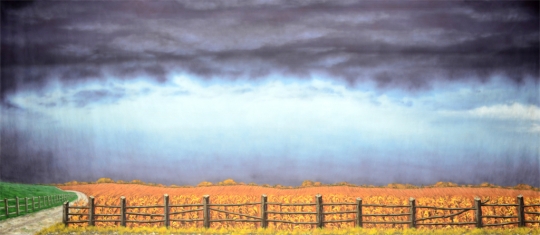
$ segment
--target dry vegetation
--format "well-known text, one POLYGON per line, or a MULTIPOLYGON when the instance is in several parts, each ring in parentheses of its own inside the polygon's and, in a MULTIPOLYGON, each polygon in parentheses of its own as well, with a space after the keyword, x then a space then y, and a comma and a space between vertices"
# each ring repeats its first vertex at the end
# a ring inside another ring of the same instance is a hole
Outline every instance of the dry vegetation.
POLYGON ((329 194, 335 194, 358 197, 379 196, 389 196, 412 197, 418 198, 423 197, 433 197, 460 196, 472 199, 476 196, 498 196, 515 197, 520 194, 526 197, 540 197, 540 193, 537 189, 527 185, 519 185, 513 188, 504 188, 487 184, 476 187, 458 187, 451 183, 440 182, 432 186, 418 187, 412 187, 405 185, 391 184, 386 187, 370 187, 354 186, 344 183, 337 185, 323 185, 317 186, 317 182, 305 181, 302 186, 294 188, 287 187, 283 188, 277 187, 259 186, 255 184, 245 184, 237 183, 232 180, 227 180, 207 186, 210 182, 202 182, 199 187, 166 187, 162 185, 157 185, 153 186, 140 183, 115 183, 111 180, 101 180, 106 178, 102 178, 97 183, 87 184, 77 184, 69 183, 57 186, 64 190, 74 190, 82 192, 88 195, 99 196, 156 196, 160 197, 164 194, 175 195, 194 195, 200 197, 203 195, 232 195, 255 196, 259 197, 263 194, 279 196, 294 195, 313 196, 317 194, 321 194, 325 196, 329 194))
MULTIPOLYGON (((410 188, 393 185, 385 188, 342 186, 306 186, 292 189, 245 185, 239 185, 231 180, 217 183, 222 186, 202 187, 162 187, 137 184, 126 184, 108 183, 60 186, 62 189, 79 191, 96 197, 96 204, 105 205, 119 205, 121 196, 126 196, 128 206, 155 205, 163 205, 163 194, 170 194, 170 204, 200 204, 203 195, 210 195, 211 204, 259 202, 262 194, 268 195, 268 202, 291 203, 314 203, 314 195, 322 193, 324 203, 339 202, 354 202, 360 196, 365 204, 408 205, 410 196, 416 198, 417 206, 430 206, 452 208, 469 208, 473 206, 473 197, 478 196, 495 204, 514 204, 517 195, 524 195, 526 205, 540 204, 540 191, 528 189, 508 189, 489 186, 482 188, 457 187, 446 183, 441 183, 436 187, 410 188)), ((253 230, 258 228, 259 223, 249 222, 211 222, 211 229, 242 229, 253 230)), ((127 220, 162 220, 163 209, 141 209, 131 209, 132 212, 157 214, 153 216, 129 215, 127 220)), ((284 220, 300 222, 315 221, 315 215, 302 215, 270 214, 268 219, 284 220)), ((408 213, 408 207, 396 208, 365 207, 363 214, 389 214, 408 213)), ((217 207, 220 209, 259 217, 260 205, 249 205, 237 207, 217 207)), ((513 216, 517 213, 515 207, 483 207, 483 215, 500 215, 513 216)), ((268 205, 268 211, 297 212, 315 212, 315 206, 304 206, 284 207, 277 205, 268 205)), ((313 225, 295 225, 283 223, 269 223, 269 229, 292 231, 313 229, 313 225)), ((474 222, 474 211, 469 211, 451 218, 435 219, 426 222, 474 222)), ((417 218, 446 215, 457 212, 417 208, 417 218)), ((387 217, 365 217, 363 221, 406 221, 409 216, 389 216, 387 217)), ((171 222, 171 228, 180 229, 202 227, 202 222, 171 222)), ((202 219, 202 212, 198 211, 177 215, 172 215, 170 219, 202 219)), ((325 223, 327 229, 349 229, 355 226, 353 222, 325 223)), ((354 219, 356 214, 325 214, 325 221, 336 220, 354 219)), ((355 211, 355 205, 325 206, 323 211, 355 211)), ((228 215, 212 210, 211 219, 246 219, 236 215, 228 215)), ((365 224, 365 228, 376 228, 397 229, 406 228, 408 225, 377 225, 365 224)), ((118 208, 102 208, 98 207, 95 214, 119 214, 118 208)), ((489 224, 516 221, 516 219, 485 218, 484 223, 489 224)), ((128 227, 151 226, 162 226, 162 223, 153 223, 141 224, 127 223, 128 227)), ((114 226, 114 222, 95 222, 98 227, 114 226)), ((184 207, 182 208, 173 208, 171 212, 196 209, 196 207, 184 207)), ((428 228, 449 229, 456 229, 458 226, 433 226, 428 228)), ((526 220, 540 220, 540 216, 526 214, 526 220)), ((72 220, 85 220, 86 216, 73 216, 72 220)), ((527 211, 540 211, 540 207, 528 207, 527 211)), ((540 224, 527 224, 527 227, 538 229, 540 224)), ((104 216, 97 219, 119 219, 113 216, 104 216)), ((69 225, 76 227, 85 227, 86 223, 69 225)), ((505 225, 503 229, 515 228, 515 225, 505 225)), ((88 213, 84 209, 78 212, 88 213)), ((465 226, 472 229, 474 225, 465 226)))

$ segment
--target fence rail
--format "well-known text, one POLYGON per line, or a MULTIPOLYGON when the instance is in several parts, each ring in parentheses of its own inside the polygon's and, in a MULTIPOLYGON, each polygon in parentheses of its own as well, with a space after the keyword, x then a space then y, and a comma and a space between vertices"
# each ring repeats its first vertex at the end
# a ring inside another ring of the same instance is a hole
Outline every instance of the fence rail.
POLYGON ((320 194, 315 196, 315 203, 287 203, 267 202, 267 195, 261 195, 261 202, 252 202, 240 204, 211 204, 209 195, 203 196, 201 204, 187 204, 169 205, 169 197, 166 193, 163 198, 163 205, 126 206, 126 198, 122 195, 119 206, 95 205, 93 196, 89 196, 89 204, 85 206, 69 206, 68 202, 63 203, 63 223, 67 226, 71 223, 86 223, 90 226, 95 226, 95 222, 114 222, 124 226, 128 223, 162 223, 168 228, 171 221, 186 222, 202 222, 203 227, 208 228, 212 222, 252 222, 259 223, 262 228, 267 228, 269 223, 309 224, 320 228, 329 223, 335 223, 354 222, 356 226, 361 227, 365 224, 406 224, 411 228, 422 226, 454 225, 459 226, 474 225, 478 228, 489 226, 517 225, 522 228, 531 223, 540 223, 540 220, 525 220, 525 214, 540 215, 540 211, 524 211, 529 207, 540 207, 540 204, 524 205, 523 195, 516 196, 516 204, 487 204, 487 201, 483 202, 477 196, 474 200, 474 206, 469 208, 451 208, 428 206, 417 206, 414 198, 409 198, 409 205, 362 204, 362 198, 357 198, 356 202, 338 203, 323 203, 323 198, 320 194), (483 206, 489 207, 494 206, 515 207, 517 211, 517 216, 495 215, 482 215, 483 206), (247 205, 260 205, 260 211, 258 216, 251 215, 219 209, 214 207, 225 207, 244 206, 247 205), (315 215, 315 221, 298 222, 281 219, 267 218, 271 214, 275 215, 280 214, 315 215), (404 208, 408 208, 408 212, 381 214, 366 214, 362 212, 364 207, 404 208), (316 211, 308 212, 291 212, 268 210, 268 205, 277 206, 314 206, 316 211), (430 216, 417 218, 417 209, 444 210, 450 210, 451 214, 445 215, 430 216), (202 219, 171 219, 169 216, 202 211, 202 219), (475 221, 461 222, 453 222, 453 217, 473 210, 475 221), (355 210, 324 212, 323 207, 328 206, 335 206, 337 205, 356 206, 355 210), (95 214, 94 207, 120 208, 119 214, 95 214), (408 220, 380 221, 366 221, 363 217, 401 217, 408 217, 408 220), (350 214, 356 214, 355 219, 347 219, 325 220, 324 216, 334 214, 350 214), (242 217, 238 218, 213 219, 209 217, 211 211, 242 217), (128 211, 129 209, 153 208, 162 209, 163 213, 159 214, 128 211), (491 218, 510 219, 516 219, 518 221, 484 224, 483 220, 491 218), (135 215, 150 216, 152 220, 127 220, 126 215, 135 215), (443 223, 427 222, 431 219, 452 218, 452 222, 443 223), (84 216, 88 218, 84 220, 71 221, 69 216, 84 216), (98 220, 96 216, 114 216, 118 219, 98 220), (82 213, 70 212, 70 209, 87 209, 89 213, 82 213), (171 212, 170 208, 191 207, 187 210, 171 212))
POLYGON ((32 197, 28 197, 22 198, 16 197, 12 199, 8 198, 3 198, 3 207, 0 207, 0 217, 1 219, 12 217, 12 215, 18 216, 22 214, 22 213, 27 214, 41 209, 45 207, 49 207, 56 204, 60 205, 60 204, 68 199, 70 195, 68 194, 58 194, 60 195, 55 195, 32 197), (14 209, 16 210, 10 213, 10 209, 14 209))

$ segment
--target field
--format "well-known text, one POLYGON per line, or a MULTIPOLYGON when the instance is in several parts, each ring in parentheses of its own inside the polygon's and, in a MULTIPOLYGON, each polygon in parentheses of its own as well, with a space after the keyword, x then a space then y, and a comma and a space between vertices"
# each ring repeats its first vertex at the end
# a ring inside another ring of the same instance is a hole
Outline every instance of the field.
POLYGON ((540 197, 540 192, 531 190, 523 190, 496 188, 472 188, 458 187, 436 188, 404 189, 351 187, 347 186, 327 186, 289 189, 282 189, 257 186, 238 185, 228 186, 216 186, 187 188, 161 187, 131 184, 102 183, 104 184, 94 184, 62 186, 57 187, 64 190, 74 190, 82 192, 90 196, 154 196, 160 197, 164 194, 175 195, 193 195, 201 197, 204 195, 233 195, 256 196, 260 197, 263 194, 279 196, 298 195, 313 196, 317 194, 325 195, 334 194, 344 195, 353 197, 386 196, 413 197, 417 198, 424 197, 435 197, 460 196, 472 199, 476 196, 484 197, 495 196, 515 197, 520 194, 526 197, 540 197))
MULTIPOLYGON (((429 206, 451 208, 472 208, 475 195, 492 204, 516 204, 516 195, 524 195, 525 205, 540 204, 540 195, 539 191, 495 188, 462 188, 458 187, 448 188, 397 189, 381 188, 368 188, 341 186, 331 186, 290 189, 280 189, 246 185, 201 187, 193 188, 172 188, 127 184, 91 184, 89 185, 61 186, 62 189, 79 191, 96 197, 96 204, 105 205, 119 205, 121 196, 125 196, 128 206, 163 205, 163 194, 170 194, 170 204, 200 204, 203 195, 210 195, 210 204, 240 204, 250 202, 260 202, 262 193, 268 195, 268 203, 314 203, 316 194, 323 194, 323 203, 354 203, 358 197, 362 198, 364 204, 409 205, 409 197, 415 197, 417 206, 429 206)), ((408 229, 408 224, 368 224, 368 222, 408 221, 408 215, 399 216, 364 217, 364 229, 408 229)), ((259 228, 259 223, 222 221, 224 222, 212 222, 210 228, 216 230, 227 230, 242 229, 253 231, 259 228)), ((305 224, 292 224, 276 222, 269 222, 268 229, 279 231, 308 231, 313 229, 315 225, 305 224)), ((472 210, 446 218, 431 219, 423 222, 436 223, 459 223, 476 221, 472 210)), ((299 222, 312 222, 316 220, 314 214, 269 214, 268 220, 283 220, 299 222)), ((259 216, 260 205, 247 205, 238 207, 228 206, 220 206, 214 208, 249 215, 255 217, 259 216)), ((514 216, 518 214, 515 207, 492 206, 494 207, 483 207, 482 211, 485 216, 495 215, 514 216)), ((133 213, 152 213, 156 216, 128 215, 128 220, 143 220, 158 219, 163 212, 162 208, 142 208, 132 210, 133 213)), ((366 207, 363 214, 404 214, 409 213, 409 207, 392 208, 366 207)), ((285 207, 270 204, 267 211, 292 212, 315 212, 315 206, 301 206, 285 207)), ((435 210, 427 208, 417 208, 417 218, 437 216, 447 216, 461 210, 435 210)), ((344 231, 355 227, 354 222, 325 223, 325 229, 344 231)), ((171 222, 171 229, 196 229, 202 227, 202 222, 171 222)), ((473 229, 475 225, 435 225, 433 226, 417 226, 425 229, 473 229)), ((200 210, 177 215, 172 215, 170 219, 183 219, 196 220, 202 218, 200 210)), ((355 205, 337 205, 335 206, 324 206, 324 212, 355 211, 355 205)), ((242 216, 227 214, 217 211, 210 211, 210 219, 246 219, 242 216)), ((355 213, 324 215, 324 221, 355 219, 355 213)), ((484 224, 515 222, 514 218, 484 218, 484 224)), ((98 208, 95 214, 119 214, 119 208, 98 208)), ((127 222, 128 227, 160 226, 159 222, 138 224, 127 222)), ((115 226, 114 222, 96 222, 97 227, 115 226)), ((185 207, 183 208, 172 208, 171 212, 196 209, 198 207, 185 207)), ((526 220, 540 220, 540 216, 526 215, 526 220)), ((527 228, 538 229, 539 223, 529 223, 527 228)), ((75 220, 84 220, 88 218, 84 215, 71 217, 75 220)), ((516 229, 516 225, 506 225, 499 227, 505 229, 516 229)), ((528 207, 527 211, 540 211, 540 207, 528 207)), ((85 223, 69 225, 73 227, 86 227, 85 223)), ((118 219, 113 216, 105 216, 100 219, 118 219)), ((88 213, 84 208, 78 213, 88 213)))
MULTIPOLYGON (((5 211, 5 204, 4 199, 9 199, 9 206, 15 206, 15 197, 19 197, 20 201, 19 202, 21 206, 20 215, 24 215, 27 214, 24 206, 25 202, 24 198, 39 197, 65 194, 69 194, 68 200, 72 201, 78 198, 75 193, 65 192, 53 186, 40 185, 20 184, 14 183, 0 182, 0 200, 2 200, 0 203, 0 213, 5 216, 0 216, 0 220, 5 220, 6 216, 4 215, 5 211)), ((49 204, 42 203, 40 204, 36 204, 35 211, 39 211, 45 209, 61 205, 61 201, 59 201, 49 204)), ((15 213, 17 208, 10 207, 9 210, 10 213, 15 213)), ((32 213, 31 208, 31 201, 29 198, 29 212, 27 213, 32 213)), ((9 216, 10 218, 18 216, 14 214, 9 216)))

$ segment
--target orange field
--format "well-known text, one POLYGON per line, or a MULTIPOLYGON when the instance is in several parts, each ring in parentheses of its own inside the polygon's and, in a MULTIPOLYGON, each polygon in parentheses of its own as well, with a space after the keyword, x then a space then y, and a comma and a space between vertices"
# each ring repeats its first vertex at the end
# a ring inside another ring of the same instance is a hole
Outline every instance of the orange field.
MULTIPOLYGON (((210 204, 238 204, 250 202, 260 202, 262 193, 268 195, 268 202, 289 203, 314 203, 314 195, 319 194, 323 195, 323 203, 349 202, 354 203, 357 197, 361 197, 364 204, 409 205, 409 197, 415 197, 417 206, 429 206, 451 208, 471 208, 473 204, 473 196, 479 196, 490 204, 511 204, 516 203, 516 196, 522 194, 525 200, 525 205, 540 204, 540 193, 535 191, 492 188, 438 188, 404 189, 367 188, 340 186, 318 187, 291 189, 279 189, 254 186, 219 186, 188 188, 169 188, 127 184, 94 184, 90 185, 60 186, 61 189, 79 191, 96 197, 95 203, 101 205, 119 205, 121 196, 126 196, 127 206, 158 205, 163 205, 163 194, 170 194, 170 204, 201 204, 202 195, 210 195, 210 204)), ((269 214, 268 220, 283 220, 299 222, 312 222, 316 220, 314 214, 269 214)), ((212 208, 245 214, 255 217, 259 217, 260 205, 246 205, 244 206, 221 206, 212 208)), ((162 219, 163 208, 138 208, 130 211, 134 213, 152 213, 156 216, 128 215, 128 220, 143 220, 162 219)), ((476 221, 472 210, 452 217, 421 221, 426 223, 471 222, 476 221)), ((362 214, 400 214, 409 213, 409 207, 391 208, 365 207, 362 214)), ((482 207, 483 215, 496 215, 513 216, 517 215, 516 207, 482 207)), ((224 228, 239 227, 249 229, 257 228, 260 223, 248 222, 230 222, 212 222, 210 227, 219 229, 224 228)), ((315 206, 296 206, 288 207, 276 205, 268 205, 268 211, 293 212, 315 212, 315 206)), ((416 219, 434 216, 443 216, 458 212, 460 210, 436 210, 418 207, 416 219)), ((277 222, 269 224, 269 228, 290 230, 295 229, 313 229, 313 225, 297 225, 277 222)), ((398 221, 408 221, 408 215, 403 216, 365 217, 364 222, 375 221, 383 222, 398 221)), ((324 215, 324 221, 355 219, 355 213, 339 214, 324 215)), ((202 219, 202 211, 196 211, 177 215, 172 215, 170 219, 202 219)), ((347 205, 333 206, 324 206, 324 212, 355 211, 355 205, 347 205)), ((238 215, 227 214, 217 211, 211 211, 210 219, 247 219, 238 215)), ((172 228, 201 227, 203 222, 171 222, 172 228)), ((367 224, 363 227, 390 228, 407 228, 407 224, 367 224)), ((484 224, 511 222, 518 221, 513 218, 483 218, 484 224)), ((354 222, 326 223, 327 228, 342 228, 355 226, 354 222)), ((119 208, 102 208, 98 207, 95 214, 119 214, 119 208)), ((127 223, 129 227, 146 226, 160 226, 160 223, 145 223, 141 224, 127 223)), ((196 209, 199 207, 184 207, 182 208, 172 208, 171 212, 196 209)), ((540 216, 534 215, 526 215, 526 220, 540 220, 540 216)), ((114 222, 96 222, 96 226, 111 226, 114 222)), ((102 216, 97 219, 108 220, 118 219, 114 216, 102 216)), ((86 220, 86 215, 72 217, 72 220, 86 220)), ((540 211, 540 207, 528 207, 526 211, 540 211)), ((539 228, 539 224, 529 223, 527 227, 539 228)), ((85 209, 71 211, 75 213, 88 213, 85 209)), ((451 228, 456 226, 443 226, 439 225, 432 228, 451 228)), ((515 225, 506 225, 501 228, 516 227, 515 225)), ((473 228, 475 225, 466 225, 461 227, 473 228)), ((72 226, 86 226, 86 224, 73 224, 72 226)))
POLYGON ((82 192, 88 195, 99 196, 162 196, 163 194, 176 195, 194 195, 198 196, 207 195, 232 195, 255 196, 259 197, 263 194, 279 196, 294 195, 298 195, 313 196, 317 194, 325 195, 332 194, 339 194, 353 197, 386 196, 413 197, 417 198, 422 197, 433 197, 460 196, 472 199, 476 196, 482 197, 497 196, 515 197, 520 194, 526 197, 540 197, 540 192, 531 190, 501 189, 503 188, 470 188, 460 187, 438 188, 404 189, 378 188, 369 188, 342 186, 327 186, 291 189, 281 189, 256 186, 247 186, 243 185, 229 186, 217 186, 186 188, 177 188, 161 187, 132 184, 124 184, 107 183, 103 184, 95 184, 64 186, 57 186, 64 190, 73 190, 82 192))

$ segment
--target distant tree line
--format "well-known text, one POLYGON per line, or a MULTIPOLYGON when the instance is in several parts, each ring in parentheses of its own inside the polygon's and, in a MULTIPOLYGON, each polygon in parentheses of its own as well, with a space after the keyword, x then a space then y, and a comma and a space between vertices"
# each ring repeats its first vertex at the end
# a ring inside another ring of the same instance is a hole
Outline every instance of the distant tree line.
POLYGON ((540 189, 526 184, 519 184, 515 186, 500 186, 488 183, 484 183, 477 185, 468 184, 462 185, 450 182, 438 182, 432 185, 423 185, 419 186, 410 184, 406 184, 392 183, 384 186, 366 185, 358 185, 346 182, 340 182, 332 184, 326 184, 316 181, 306 180, 299 186, 286 186, 278 184, 273 185, 267 184, 262 184, 237 182, 232 179, 227 179, 220 182, 214 183, 207 181, 203 181, 196 186, 188 185, 181 186, 172 184, 168 186, 161 184, 144 182, 137 179, 131 181, 117 180, 116 181, 110 178, 100 178, 94 182, 88 182, 70 181, 65 183, 55 184, 53 185, 60 186, 80 185, 108 183, 127 184, 135 184, 161 187, 184 188, 202 187, 221 186, 241 185, 256 186, 284 189, 305 188, 310 187, 333 186, 346 186, 353 187, 376 188, 410 189, 423 188, 435 188, 458 187, 483 188, 500 188, 526 190, 538 190, 540 189))

